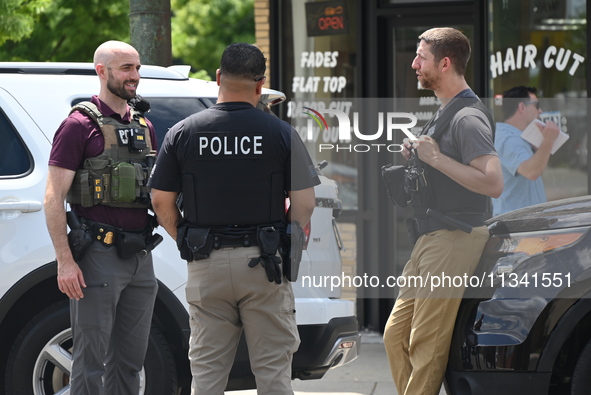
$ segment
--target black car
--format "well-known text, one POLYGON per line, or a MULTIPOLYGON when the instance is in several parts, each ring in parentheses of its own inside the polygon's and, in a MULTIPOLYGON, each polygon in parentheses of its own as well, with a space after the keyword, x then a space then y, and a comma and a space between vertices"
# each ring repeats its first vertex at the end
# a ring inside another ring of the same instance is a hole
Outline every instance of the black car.
POLYGON ((446 377, 447 394, 461 395, 560 394, 591 395, 591 231, 591 195, 556 201, 529 207, 492 218, 487 224, 491 234, 478 267, 469 281, 457 318, 446 377))

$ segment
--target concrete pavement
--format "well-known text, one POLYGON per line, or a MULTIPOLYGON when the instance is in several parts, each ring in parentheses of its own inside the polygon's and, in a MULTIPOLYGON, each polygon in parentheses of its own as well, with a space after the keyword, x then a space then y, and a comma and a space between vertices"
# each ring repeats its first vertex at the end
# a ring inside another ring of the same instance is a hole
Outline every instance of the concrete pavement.
POLYGON ((294 380, 292 386, 296 395, 313 395, 317 394, 328 395, 390 395, 397 394, 391 375, 381 336, 376 333, 363 333, 361 343, 359 357, 352 362, 341 367, 329 370, 322 379, 305 381, 294 380))
MULTIPOLYGON (((368 332, 362 334, 360 353, 358 358, 352 362, 336 369, 330 369, 322 379, 305 381, 297 380, 292 381, 292 387, 296 395, 398 395, 390 373, 389 366, 380 334, 368 332)), ((232 391, 224 393, 228 395, 256 395, 256 389, 247 391, 232 391)), ((439 395, 447 395, 443 387, 439 395)))

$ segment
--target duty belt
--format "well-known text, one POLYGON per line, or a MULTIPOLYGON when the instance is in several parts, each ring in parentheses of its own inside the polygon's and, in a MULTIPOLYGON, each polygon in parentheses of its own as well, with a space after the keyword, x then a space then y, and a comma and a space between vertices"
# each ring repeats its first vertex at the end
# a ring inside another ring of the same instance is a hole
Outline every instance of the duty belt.
POLYGON ((84 224, 93 240, 97 240, 105 246, 110 247, 115 246, 119 257, 123 259, 130 259, 139 253, 143 256, 147 256, 154 248, 162 242, 163 237, 157 233, 151 235, 154 228, 150 222, 144 229, 138 230, 128 230, 97 222, 82 218, 81 221, 84 224))
POLYGON ((128 230, 116 227, 106 224, 92 221, 82 217, 82 222, 87 225, 91 232, 93 239, 94 239, 100 242, 104 245, 109 246, 115 245, 118 239, 118 235, 121 233, 127 233, 138 234, 146 236, 146 237, 150 235, 152 231, 149 227, 139 230, 128 230))
POLYGON ((249 247, 258 246, 256 231, 257 230, 253 230, 249 232, 242 234, 235 234, 219 233, 213 232, 213 249, 220 249, 226 247, 249 247))
POLYGON ((484 215, 481 213, 447 213, 443 214, 430 210, 427 217, 413 218, 410 220, 412 226, 414 226, 419 236, 420 235, 442 229, 455 230, 461 230, 467 233, 470 233, 472 227, 484 226, 484 215))

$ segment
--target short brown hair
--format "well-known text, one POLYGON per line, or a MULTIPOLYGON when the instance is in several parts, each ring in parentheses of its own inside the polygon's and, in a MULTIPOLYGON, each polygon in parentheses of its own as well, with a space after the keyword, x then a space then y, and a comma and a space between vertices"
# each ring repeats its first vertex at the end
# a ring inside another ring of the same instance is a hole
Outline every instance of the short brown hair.
POLYGON ((456 72, 460 75, 464 75, 468 61, 470 57, 471 51, 470 43, 467 37, 462 32, 453 28, 446 27, 442 28, 433 28, 426 31, 419 36, 419 40, 423 40, 430 45, 430 49, 434 56, 437 63, 445 57, 449 57, 456 72))

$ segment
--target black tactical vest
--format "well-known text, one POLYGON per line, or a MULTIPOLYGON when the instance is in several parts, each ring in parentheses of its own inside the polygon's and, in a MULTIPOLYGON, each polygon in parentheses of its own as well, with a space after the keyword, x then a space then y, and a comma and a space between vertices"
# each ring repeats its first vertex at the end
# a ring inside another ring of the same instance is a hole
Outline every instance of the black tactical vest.
MULTIPOLYGON (((420 191, 412 194, 412 204, 414 215, 417 218, 427 217, 426 212, 428 208, 444 213, 485 213, 487 205, 487 196, 470 191, 453 180, 438 170, 419 160, 424 170, 426 185, 421 187, 420 191)), ((422 130, 421 134, 425 134, 431 127, 435 126, 435 132, 431 137, 439 143, 443 132, 448 129, 448 125, 457 112, 466 107, 473 107, 478 109, 486 115, 491 125, 494 138, 495 123, 487 107, 477 98, 461 98, 450 103, 450 107, 440 115, 438 119, 429 121, 422 130)), ((452 159, 462 163, 462 157, 450 155, 452 159)))
POLYGON ((182 181, 184 217, 196 225, 202 227, 231 226, 252 226, 285 222, 285 158, 280 155, 277 140, 270 135, 273 131, 263 126, 260 132, 246 131, 224 132, 217 131, 192 133, 189 142, 190 149, 186 151, 185 157, 181 159, 183 171, 182 181))
POLYGON ((149 189, 146 184, 155 160, 155 152, 152 148, 150 131, 143 116, 132 108, 131 113, 131 122, 126 125, 111 117, 104 116, 93 102, 81 102, 74 106, 71 111, 80 111, 90 116, 99 126, 104 137, 104 152, 99 156, 85 159, 82 168, 77 171, 66 200, 69 203, 89 207, 99 204, 115 207, 140 208, 149 207, 150 203, 149 189))

